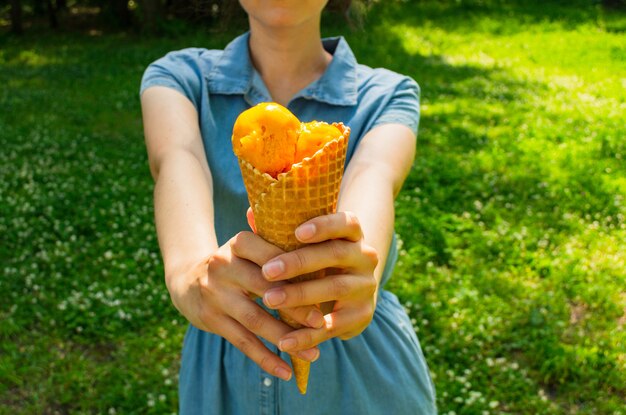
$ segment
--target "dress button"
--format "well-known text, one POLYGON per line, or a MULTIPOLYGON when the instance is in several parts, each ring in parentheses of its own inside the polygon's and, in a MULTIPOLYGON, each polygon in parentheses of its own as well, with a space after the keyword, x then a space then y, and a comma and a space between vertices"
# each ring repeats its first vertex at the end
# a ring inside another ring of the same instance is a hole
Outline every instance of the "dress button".
POLYGON ((264 386, 269 387, 272 385, 272 379, 268 378, 264 378, 263 382, 264 386))

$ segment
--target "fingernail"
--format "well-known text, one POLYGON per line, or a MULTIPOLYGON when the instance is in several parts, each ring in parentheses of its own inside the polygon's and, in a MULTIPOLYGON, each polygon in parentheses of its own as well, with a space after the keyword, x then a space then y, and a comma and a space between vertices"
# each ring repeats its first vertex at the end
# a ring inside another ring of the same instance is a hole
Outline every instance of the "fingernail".
POLYGON ((319 357, 319 350, 317 349, 311 349, 303 351, 297 353, 300 358, 307 361, 312 362, 316 361, 319 357))
POLYGON ((275 369, 275 375, 280 378, 286 381, 289 381, 291 377, 291 372, 285 368, 280 366, 275 369))
POLYGON ((279 260, 273 260, 263 265, 262 270, 266 277, 271 278, 269 279, 275 278, 279 276, 284 272, 285 268, 283 261, 279 260))
POLYGON ((315 328, 321 328, 324 324, 324 317, 322 313, 318 310, 313 309, 308 315, 306 319, 306 322, 310 327, 315 328))
POLYGON ((314 224, 304 224, 296 229, 295 234, 298 239, 302 241, 304 241, 310 239, 314 236, 316 232, 316 228, 314 224))
POLYGON ((297 344, 296 340, 292 338, 287 338, 289 339, 280 340, 278 345, 280 350, 283 351, 288 351, 293 348, 297 346, 297 344))
POLYGON ((283 289, 273 289, 267 291, 264 295, 264 302, 269 306, 276 306, 284 302, 286 298, 286 295, 283 289))
POLYGON ((330 330, 334 328, 335 323, 334 320, 333 315, 332 313, 324 316, 325 327, 330 330))

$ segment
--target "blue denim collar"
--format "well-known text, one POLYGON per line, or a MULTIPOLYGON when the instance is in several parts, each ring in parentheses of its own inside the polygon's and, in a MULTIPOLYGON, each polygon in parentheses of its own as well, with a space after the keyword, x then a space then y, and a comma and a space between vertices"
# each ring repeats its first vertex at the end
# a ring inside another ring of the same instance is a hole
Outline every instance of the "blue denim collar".
MULTIPOLYGON (((271 100, 269 93, 260 76, 253 66, 250 57, 248 44, 249 32, 238 37, 226 46, 221 56, 214 65, 207 78, 210 93, 231 95, 236 94, 242 94, 251 105, 261 102, 271 100)), ((333 55, 333 59, 321 77, 297 93, 292 99, 301 98, 315 100, 333 105, 348 106, 357 105, 357 63, 354 55, 343 37, 323 39, 324 48, 333 55)))

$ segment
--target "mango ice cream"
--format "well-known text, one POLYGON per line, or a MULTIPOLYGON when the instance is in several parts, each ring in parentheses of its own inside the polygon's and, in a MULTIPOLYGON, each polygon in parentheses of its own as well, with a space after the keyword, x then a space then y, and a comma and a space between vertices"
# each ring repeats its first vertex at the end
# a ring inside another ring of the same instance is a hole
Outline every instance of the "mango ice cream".
POLYGON ((278 174, 289 171, 293 165, 300 162, 307 157, 311 157, 329 142, 338 139, 344 132, 334 125, 316 121, 301 123, 287 108, 275 103, 261 103, 241 113, 234 124, 232 139, 233 149, 238 158, 245 160, 261 172, 276 178, 278 174))

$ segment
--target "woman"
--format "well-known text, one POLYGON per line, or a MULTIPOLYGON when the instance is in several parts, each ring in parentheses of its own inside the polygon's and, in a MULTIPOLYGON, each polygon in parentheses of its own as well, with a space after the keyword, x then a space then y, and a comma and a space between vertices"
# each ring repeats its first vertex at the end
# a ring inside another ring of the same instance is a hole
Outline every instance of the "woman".
POLYGON ((412 79, 388 71, 359 66, 343 38, 321 40, 320 16, 327 0, 240 0, 249 18, 250 31, 234 40, 223 50, 187 49, 166 55, 148 67, 142 81, 141 96, 147 149, 155 185, 155 215, 167 286, 174 305, 191 323, 184 342, 180 381, 180 414, 429 414, 435 412, 433 389, 417 338, 397 298, 382 288, 393 270, 396 252, 393 236, 393 202, 412 164, 419 113, 418 88, 412 79), (247 108, 264 101, 274 101, 286 106, 303 121, 345 122, 352 130, 337 213, 312 219, 296 229, 296 236, 308 246, 286 254, 248 230, 248 201, 230 139, 235 118, 247 108), (307 395, 299 395, 294 382, 286 382, 292 375, 286 351, 313 362, 307 395), (313 282, 284 284, 291 277, 325 268, 337 269, 337 274, 313 282), (275 317, 277 308, 286 310, 305 327, 295 331, 275 317), (334 312, 324 316, 311 305, 335 299, 334 312))

